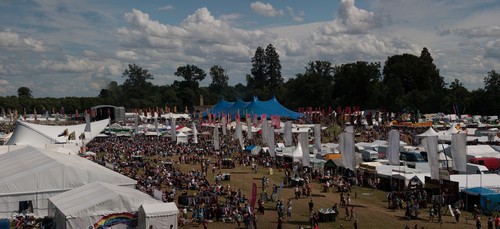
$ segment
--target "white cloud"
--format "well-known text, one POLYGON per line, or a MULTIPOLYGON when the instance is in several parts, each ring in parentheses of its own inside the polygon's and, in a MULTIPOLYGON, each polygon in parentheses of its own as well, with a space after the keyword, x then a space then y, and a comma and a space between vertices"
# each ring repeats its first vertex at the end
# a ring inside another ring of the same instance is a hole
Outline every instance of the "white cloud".
POLYGON ((490 37, 500 37, 500 27, 498 26, 478 26, 480 27, 466 28, 458 28, 451 31, 457 35, 469 38, 490 37))
POLYGON ((382 27, 382 22, 383 18, 377 15, 373 12, 370 12, 366 10, 358 8, 354 5, 354 0, 341 0, 338 10, 337 15, 337 20, 340 25, 344 26, 347 30, 355 32, 365 32, 370 29, 382 27))
POLYGON ((158 10, 165 10, 166 11, 174 9, 175 8, 171 5, 164 5, 166 6, 159 7, 158 10))
POLYGON ((268 17, 273 17, 282 16, 284 15, 283 10, 278 10, 273 7, 270 3, 265 3, 258 1, 250 4, 250 8, 255 12, 260 15, 268 17))
POLYGON ((302 10, 297 13, 295 13, 292 7, 288 6, 287 5, 287 9, 289 13, 292 18, 292 20, 296 21, 297 22, 302 22, 304 20, 304 16, 305 14, 303 10, 302 10))
POLYGON ((42 52, 48 49, 47 45, 43 41, 35 39, 31 37, 25 37, 16 32, 8 30, 0 31, 0 49, 15 50, 27 51, 42 52))
POLYGON ((489 41, 486 45, 486 50, 485 57, 490 58, 494 58, 498 60, 500 60, 500 39, 496 39, 496 40, 489 41))

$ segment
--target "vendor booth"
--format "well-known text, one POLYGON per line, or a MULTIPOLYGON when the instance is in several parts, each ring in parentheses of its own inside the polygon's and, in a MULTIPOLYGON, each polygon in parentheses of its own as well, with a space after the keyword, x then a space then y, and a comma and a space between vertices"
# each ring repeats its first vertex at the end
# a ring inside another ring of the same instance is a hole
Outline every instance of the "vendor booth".
POLYGON ((138 216, 138 223, 139 229, 147 229, 151 227, 154 228, 164 228, 168 229, 171 228, 178 229, 178 217, 179 211, 175 203, 169 202, 171 203, 164 203, 144 204, 139 207, 138 216))
POLYGON ((467 210, 472 210, 474 205, 479 205, 483 212, 494 212, 500 210, 500 193, 487 188, 479 187, 464 189, 461 193, 461 197, 466 205, 467 210))

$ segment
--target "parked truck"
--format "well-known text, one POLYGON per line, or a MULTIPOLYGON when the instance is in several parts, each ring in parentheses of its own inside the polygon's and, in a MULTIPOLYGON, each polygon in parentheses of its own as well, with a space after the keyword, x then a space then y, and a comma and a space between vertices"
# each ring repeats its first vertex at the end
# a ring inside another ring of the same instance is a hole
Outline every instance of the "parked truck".
POLYGON ((484 157, 480 158, 474 158, 470 159, 470 163, 480 165, 486 166, 488 170, 494 172, 492 171, 497 171, 500 167, 500 160, 499 158, 491 157, 484 157))

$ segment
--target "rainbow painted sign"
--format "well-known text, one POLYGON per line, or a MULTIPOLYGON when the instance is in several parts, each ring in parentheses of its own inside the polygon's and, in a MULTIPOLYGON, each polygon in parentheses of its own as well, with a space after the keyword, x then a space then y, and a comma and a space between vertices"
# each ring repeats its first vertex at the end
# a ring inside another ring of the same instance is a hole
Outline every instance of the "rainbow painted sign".
POLYGON ((124 213, 116 213, 107 215, 103 217, 95 223, 94 224, 94 228, 97 229, 103 229, 108 228, 112 226, 120 224, 124 224, 130 226, 135 226, 137 223, 137 217, 135 214, 126 212, 124 213))

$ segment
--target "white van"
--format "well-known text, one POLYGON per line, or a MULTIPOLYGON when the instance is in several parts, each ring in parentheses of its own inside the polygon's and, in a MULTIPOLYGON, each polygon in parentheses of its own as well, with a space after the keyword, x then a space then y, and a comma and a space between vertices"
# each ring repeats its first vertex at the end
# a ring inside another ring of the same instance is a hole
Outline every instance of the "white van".
POLYGON ((367 162, 372 161, 379 159, 379 155, 377 151, 371 150, 361 150, 360 152, 362 156, 363 161, 367 162))
POLYGON ((467 163, 467 174, 486 174, 490 173, 487 167, 483 165, 480 165, 471 163, 467 163))

